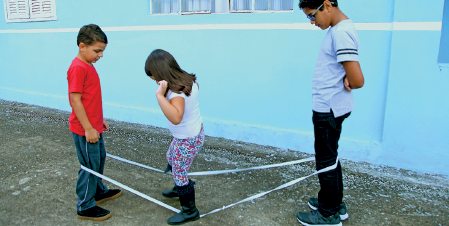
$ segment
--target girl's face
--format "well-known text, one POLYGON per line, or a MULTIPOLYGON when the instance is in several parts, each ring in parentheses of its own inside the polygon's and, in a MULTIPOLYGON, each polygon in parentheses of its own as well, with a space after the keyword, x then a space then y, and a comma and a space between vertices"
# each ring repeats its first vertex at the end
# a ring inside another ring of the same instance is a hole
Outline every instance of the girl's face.
POLYGON ((90 64, 97 62, 102 56, 103 58, 103 53, 106 47, 106 44, 102 42, 95 42, 91 45, 87 45, 81 42, 79 46, 80 50, 80 59, 87 63, 90 64))
POLYGON ((157 83, 156 78, 155 80, 154 76, 149 76, 149 77, 157 83))

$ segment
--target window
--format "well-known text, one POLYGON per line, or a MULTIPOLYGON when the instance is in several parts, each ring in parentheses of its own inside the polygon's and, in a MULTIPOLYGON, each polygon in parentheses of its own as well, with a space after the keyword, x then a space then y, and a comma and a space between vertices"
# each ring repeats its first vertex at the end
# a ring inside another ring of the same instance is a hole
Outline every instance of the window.
POLYGON ((55 0, 3 0, 4 4, 5 15, 5 19, 7 23, 12 22, 22 22, 39 21, 56 20, 55 0))
POLYGON ((280 11, 289 10, 289 11, 293 10, 293 0, 231 0, 231 12, 250 12, 271 11, 280 11))
POLYGON ((449 1, 445 0, 444 6, 443 17, 441 33, 440 48, 439 54, 438 63, 445 64, 449 64, 449 1))
POLYGON ((211 13, 230 13, 250 12, 266 12, 289 11, 293 11, 293 0, 150 0, 150 10, 151 14, 188 14, 211 13))
POLYGON ((151 0, 151 14, 181 14, 204 13, 211 13, 211 1, 215 0, 151 0))

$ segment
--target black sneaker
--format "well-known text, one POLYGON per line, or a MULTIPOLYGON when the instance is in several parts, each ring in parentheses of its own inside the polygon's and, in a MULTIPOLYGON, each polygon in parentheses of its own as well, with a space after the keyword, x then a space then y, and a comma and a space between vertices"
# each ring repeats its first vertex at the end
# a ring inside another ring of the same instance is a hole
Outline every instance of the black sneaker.
MULTIPOLYGON (((348 219, 349 215, 348 215, 346 206, 344 202, 343 201, 340 205, 339 214, 342 222, 343 221, 347 219, 348 219)), ((316 198, 310 198, 308 202, 309 207, 313 210, 318 210, 318 199, 316 198)))
POLYGON ((110 211, 107 210, 97 206, 95 206, 93 207, 83 211, 77 211, 78 217, 80 219, 85 219, 89 220, 100 221, 105 220, 111 217, 111 215, 110 211))
POLYGON ((306 213, 299 212, 296 216, 297 216, 297 220, 303 225, 308 226, 316 225, 325 226, 342 226, 342 225, 339 214, 337 212, 336 214, 331 216, 325 217, 317 210, 313 210, 313 211, 306 213))
POLYGON ((114 199, 120 196, 122 193, 120 189, 110 189, 107 193, 99 195, 95 195, 96 204, 98 205, 98 204, 108 200, 114 199))

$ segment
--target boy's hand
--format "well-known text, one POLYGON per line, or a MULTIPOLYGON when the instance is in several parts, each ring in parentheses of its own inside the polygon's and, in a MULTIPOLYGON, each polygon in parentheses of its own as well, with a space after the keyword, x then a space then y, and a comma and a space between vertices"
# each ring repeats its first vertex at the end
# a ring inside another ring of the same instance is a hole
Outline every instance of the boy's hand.
POLYGON ((164 97, 167 89, 168 85, 167 81, 163 80, 162 80, 158 82, 159 87, 156 92, 156 96, 160 96, 164 97))
POLYGON ((347 91, 351 92, 351 89, 348 78, 346 77, 348 76, 345 76, 344 81, 344 86, 347 91))
POLYGON ((86 139, 88 143, 94 143, 98 142, 98 140, 100 136, 100 135, 96 129, 92 128, 90 129, 85 131, 85 133, 86 139))
POLYGON ((108 123, 103 119, 103 127, 104 131, 108 131, 109 127, 108 123))
POLYGON ((364 84, 364 77, 360 67, 360 65, 358 61, 343 61, 342 64, 346 73, 344 80, 345 89, 349 91, 349 92, 353 89, 355 89, 362 88, 364 84))

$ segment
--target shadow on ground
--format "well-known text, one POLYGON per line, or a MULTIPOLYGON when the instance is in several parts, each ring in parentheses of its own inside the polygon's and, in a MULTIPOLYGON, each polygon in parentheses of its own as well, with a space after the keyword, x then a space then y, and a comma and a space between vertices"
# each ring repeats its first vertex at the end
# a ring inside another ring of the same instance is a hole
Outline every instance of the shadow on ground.
MULTIPOLYGON (((100 222, 77 219, 75 187, 79 165, 68 125, 68 112, 14 102, 0 100, 0 225, 167 225, 166 220, 175 213, 126 191, 117 199, 108 201, 99 205, 111 211, 113 215, 110 219, 100 222)), ((343 160, 345 199, 350 217, 343 225, 449 225, 449 179, 443 176, 421 173, 359 162, 343 160)), ((242 200, 252 195, 275 188, 283 183, 314 173, 314 162, 302 164, 220 175, 190 177, 196 181, 197 206, 202 214, 242 200)), ((295 216, 298 211, 309 211, 306 201, 311 197, 315 197, 318 190, 318 178, 314 176, 290 187, 270 193, 262 197, 207 216, 186 225, 299 225, 295 216)), ((301 152, 211 137, 206 137, 205 145, 194 161, 191 172, 241 168, 292 161, 312 156, 301 152)), ((144 125, 108 120, 111 130, 104 133, 107 152, 120 157, 159 169, 166 169, 165 153, 171 140, 169 130, 144 125)), ((161 196, 161 191, 174 186, 170 176, 108 158, 104 175, 158 200, 179 209, 178 199, 168 199, 161 196)), ((104 182, 110 189, 118 186, 104 182)))

